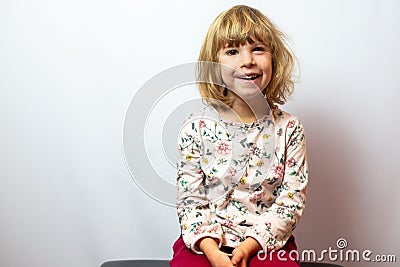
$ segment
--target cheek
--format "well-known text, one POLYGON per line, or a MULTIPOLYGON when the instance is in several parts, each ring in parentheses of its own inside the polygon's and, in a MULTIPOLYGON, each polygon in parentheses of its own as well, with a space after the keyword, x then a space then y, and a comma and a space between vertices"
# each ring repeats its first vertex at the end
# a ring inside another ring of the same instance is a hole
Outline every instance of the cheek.
POLYGON ((268 56, 269 57, 264 58, 261 60, 260 61, 261 64, 264 70, 265 69, 272 70, 272 59, 268 56))
POLYGON ((271 73, 272 75, 273 69, 273 63, 271 58, 270 57, 266 63, 269 73, 271 73))
POLYGON ((265 71, 268 75, 269 78, 273 77, 272 76, 272 71, 273 73, 272 68, 272 67, 270 64, 265 70, 265 71))
POLYGON ((222 65, 221 66, 221 71, 220 71, 222 79, 225 83, 226 84, 231 83, 233 79, 234 70, 232 68, 222 65))
POLYGON ((267 77, 269 77, 270 80, 272 77, 273 68, 272 63, 268 62, 267 61, 264 65, 263 63, 262 70, 267 77))

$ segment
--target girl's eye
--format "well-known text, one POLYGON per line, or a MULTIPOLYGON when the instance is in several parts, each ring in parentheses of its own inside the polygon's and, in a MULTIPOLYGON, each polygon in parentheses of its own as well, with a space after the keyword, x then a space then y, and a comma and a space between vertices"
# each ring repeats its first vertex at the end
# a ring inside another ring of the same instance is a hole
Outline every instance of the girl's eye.
POLYGON ((238 50, 234 49, 230 49, 226 51, 226 54, 229 55, 236 55, 238 52, 238 50))
POLYGON ((263 47, 256 47, 252 50, 255 51, 265 51, 265 48, 263 47))

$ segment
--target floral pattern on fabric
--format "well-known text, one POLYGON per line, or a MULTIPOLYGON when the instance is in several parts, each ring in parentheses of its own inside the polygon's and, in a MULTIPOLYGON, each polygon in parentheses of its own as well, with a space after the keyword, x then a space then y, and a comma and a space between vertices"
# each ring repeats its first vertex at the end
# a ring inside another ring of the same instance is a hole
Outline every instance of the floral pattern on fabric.
POLYGON ((178 140, 179 158, 177 164, 178 169, 177 182, 177 210, 183 239, 187 247, 196 253, 201 253, 196 243, 203 237, 212 237, 219 241, 219 245, 237 247, 246 237, 251 237, 258 241, 263 248, 269 250, 276 250, 283 247, 295 228, 301 216, 305 204, 308 176, 304 129, 300 122, 294 117, 274 107, 269 115, 253 124, 243 124, 223 120, 212 107, 208 106, 197 114, 192 114, 181 129, 178 140))

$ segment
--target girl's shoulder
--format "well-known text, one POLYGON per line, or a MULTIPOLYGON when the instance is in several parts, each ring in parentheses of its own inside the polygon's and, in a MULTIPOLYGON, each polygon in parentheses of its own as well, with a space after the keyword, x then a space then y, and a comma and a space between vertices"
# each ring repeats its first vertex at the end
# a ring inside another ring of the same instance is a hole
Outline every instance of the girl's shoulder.
POLYGON ((209 106, 205 106, 195 111, 188 114, 184 120, 182 126, 181 124, 181 128, 180 132, 184 131, 187 132, 197 133, 198 134, 200 132, 201 128, 206 128, 215 127, 220 124, 218 116, 209 106))
POLYGON ((275 128, 276 127, 288 128, 286 127, 293 128, 294 126, 298 126, 302 127, 302 125, 300 121, 297 116, 292 115, 292 114, 281 109, 277 106, 276 105, 271 107, 272 115, 274 119, 275 124, 275 128))

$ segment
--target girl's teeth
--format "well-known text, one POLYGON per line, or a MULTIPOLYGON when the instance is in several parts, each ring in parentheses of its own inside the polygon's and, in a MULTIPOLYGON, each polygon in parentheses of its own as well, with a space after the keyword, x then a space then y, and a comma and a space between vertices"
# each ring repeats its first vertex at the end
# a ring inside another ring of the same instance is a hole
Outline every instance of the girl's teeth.
POLYGON ((251 76, 246 76, 241 79, 249 80, 252 80, 258 77, 258 75, 255 75, 251 76))

